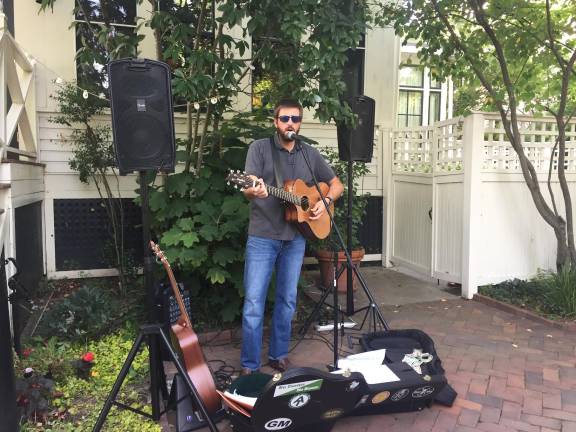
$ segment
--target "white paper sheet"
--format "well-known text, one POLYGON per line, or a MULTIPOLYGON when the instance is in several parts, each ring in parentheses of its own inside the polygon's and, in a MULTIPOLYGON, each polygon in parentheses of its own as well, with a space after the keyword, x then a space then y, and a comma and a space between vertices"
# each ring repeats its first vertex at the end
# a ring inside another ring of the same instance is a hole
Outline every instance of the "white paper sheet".
POLYGON ((370 351, 362 353, 351 355, 338 361, 339 370, 332 373, 342 374, 346 370, 353 372, 358 372, 362 374, 367 384, 376 384, 399 381, 400 380, 394 372, 387 366, 382 364, 385 357, 385 349, 370 351))

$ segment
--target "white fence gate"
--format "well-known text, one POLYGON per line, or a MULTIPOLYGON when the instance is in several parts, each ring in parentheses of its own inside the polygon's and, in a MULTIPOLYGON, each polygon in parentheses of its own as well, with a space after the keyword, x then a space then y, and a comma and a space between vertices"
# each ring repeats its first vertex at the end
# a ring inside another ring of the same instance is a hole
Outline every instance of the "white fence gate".
POLYGON ((459 118, 445 121, 426 127, 393 130, 391 141, 391 173, 389 218, 391 228, 389 256, 391 261, 407 266, 421 273, 454 282, 460 282, 462 222, 463 182, 462 158, 463 120, 459 118))
MULTIPOLYGON (((388 227, 388 256, 390 261, 406 266, 423 274, 446 281, 462 283, 462 295, 470 299, 477 291, 478 285, 497 282, 514 277, 525 278, 533 276, 541 269, 554 269, 556 242, 552 231, 537 212, 522 175, 517 156, 507 139, 499 115, 491 113, 475 113, 470 116, 443 121, 428 127, 395 129, 391 134, 390 149, 391 171, 389 188, 388 227)), ((546 182, 558 128, 553 118, 522 117, 520 123, 525 151, 537 171, 545 198, 551 203, 546 182)), ((565 168, 573 202, 576 192, 576 122, 572 122, 567 129, 565 168)), ((553 172, 551 186, 561 215, 564 210, 559 186, 554 174, 557 170, 556 153, 552 162, 553 172)))

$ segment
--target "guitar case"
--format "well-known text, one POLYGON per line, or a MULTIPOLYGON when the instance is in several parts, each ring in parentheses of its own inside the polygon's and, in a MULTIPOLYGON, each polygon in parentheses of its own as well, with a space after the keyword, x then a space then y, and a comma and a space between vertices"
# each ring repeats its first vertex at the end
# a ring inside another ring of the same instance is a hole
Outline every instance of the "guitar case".
POLYGON ((227 410, 235 432, 248 432, 274 430, 281 430, 285 432, 330 432, 336 420, 351 413, 363 398, 368 390, 367 385, 362 375, 358 373, 351 373, 347 376, 332 374, 315 369, 302 367, 291 369, 282 374, 276 374, 268 382, 261 391, 251 412, 251 418, 231 409, 227 410))
POLYGON ((361 342, 364 351, 387 349, 384 362, 398 377, 400 381, 368 385, 368 396, 363 404, 359 404, 351 415, 362 415, 421 410, 435 402, 448 406, 452 406, 457 394, 447 382, 442 364, 435 349, 433 340, 423 331, 415 329, 404 329, 400 330, 389 330, 367 334, 362 337, 361 342), (415 349, 432 355, 432 360, 420 365, 420 373, 403 360, 405 355, 413 353, 415 349))

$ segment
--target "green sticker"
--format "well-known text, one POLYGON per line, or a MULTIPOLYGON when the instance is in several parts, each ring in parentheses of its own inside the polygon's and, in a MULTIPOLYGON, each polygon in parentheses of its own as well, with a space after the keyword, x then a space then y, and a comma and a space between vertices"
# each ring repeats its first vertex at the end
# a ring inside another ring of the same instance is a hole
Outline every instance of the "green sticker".
POLYGON ((275 387, 274 397, 292 395, 305 392, 309 392, 313 391, 320 390, 324 379, 317 379, 315 380, 286 384, 279 385, 275 387))

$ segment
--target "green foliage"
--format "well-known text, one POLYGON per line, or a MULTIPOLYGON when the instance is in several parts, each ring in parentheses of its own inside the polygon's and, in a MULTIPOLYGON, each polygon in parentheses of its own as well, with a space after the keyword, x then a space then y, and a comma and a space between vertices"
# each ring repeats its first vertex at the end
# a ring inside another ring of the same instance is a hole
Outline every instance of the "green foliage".
MULTIPOLYGON (((122 365, 133 343, 136 333, 135 327, 127 326, 97 341, 90 342, 87 346, 81 343, 58 343, 59 362, 71 364, 79 359, 88 351, 94 353, 95 359, 88 379, 78 378, 71 369, 65 374, 60 374, 54 377, 54 387, 46 395, 49 404, 45 418, 24 423, 20 429, 24 432, 56 431, 63 432, 80 432, 92 430, 94 424, 104 402, 114 383, 122 365)), ((148 355, 145 347, 137 356, 129 372, 125 384, 120 391, 118 400, 150 413, 150 407, 148 401, 148 355)), ((160 426, 136 414, 126 410, 112 409, 106 420, 106 430, 113 430, 131 432, 160 432, 160 426)), ((38 376, 43 376, 49 367, 45 364, 51 357, 53 348, 39 342, 31 346, 31 354, 26 358, 17 360, 16 365, 17 374, 29 367, 33 367, 38 376)))
POLYGON ((533 280, 528 281, 517 279, 513 279, 493 285, 484 286, 479 288, 479 293, 496 299, 508 303, 521 307, 524 307, 544 313, 548 310, 548 306, 542 303, 542 299, 544 298, 544 294, 542 285, 533 280))
POLYGON ((51 308, 44 316, 38 328, 38 336, 56 336, 66 339, 74 339, 94 336, 107 332, 118 311, 118 304, 116 299, 101 288, 90 285, 85 285, 51 308))
MULTIPOLYGON (((343 195, 335 202, 334 217, 335 223, 343 237, 346 247, 347 245, 347 236, 348 194, 348 162, 340 159, 337 152, 329 148, 323 148, 322 152, 334 171, 345 187, 343 195)), ((362 246, 358 237, 358 230, 361 225, 366 211, 366 207, 368 200, 369 193, 359 193, 359 187, 361 190, 360 179, 370 171, 364 162, 353 162, 352 170, 353 194, 351 214, 352 218, 352 248, 358 248, 362 246)), ((313 250, 324 249, 332 250, 334 244, 340 245, 334 228, 325 240, 310 242, 310 246, 313 250)))
POLYGON ((547 272, 542 272, 536 278, 527 281, 516 279, 507 281, 494 285, 480 287, 479 293, 504 302, 533 310, 543 315, 553 318, 557 317, 572 318, 576 315, 576 272, 569 266, 565 266, 559 273, 547 272))
MULTIPOLYGON (((245 243, 248 217, 248 206, 244 196, 226 185, 225 177, 230 164, 217 157, 212 157, 205 160, 205 164, 197 175, 185 172, 169 176, 164 185, 155 188, 150 194, 150 206, 156 222, 155 230, 159 235, 160 244, 171 264, 176 266, 186 275, 197 278, 199 282, 193 291, 194 296, 209 299, 213 311, 217 311, 223 321, 232 321, 240 311, 240 295, 242 293, 243 247, 245 243)), ((245 160, 245 153, 241 152, 240 157, 235 158, 237 162, 245 160)))
POLYGON ((553 310, 559 315, 567 317, 572 317, 576 316, 576 270, 569 265, 565 265, 558 273, 548 273, 540 277, 539 282, 545 288, 547 301, 553 306, 553 310))

